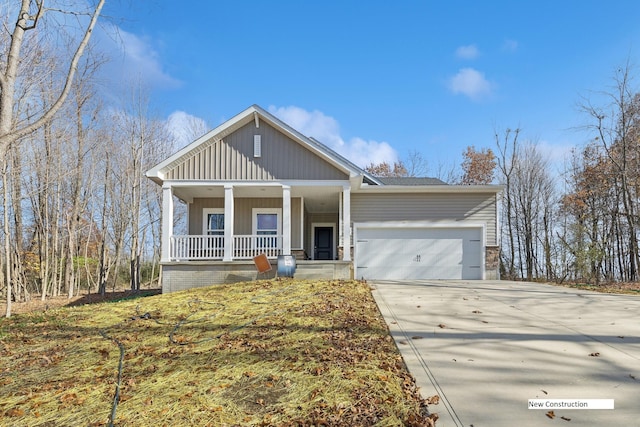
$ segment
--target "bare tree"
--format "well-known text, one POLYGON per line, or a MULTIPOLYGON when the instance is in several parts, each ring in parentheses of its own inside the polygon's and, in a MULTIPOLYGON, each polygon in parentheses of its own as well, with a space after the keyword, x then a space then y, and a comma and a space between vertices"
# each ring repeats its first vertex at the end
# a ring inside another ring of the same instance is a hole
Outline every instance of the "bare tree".
POLYGON ((587 100, 582 104, 582 109, 591 119, 593 123, 586 126, 590 130, 594 132, 597 140, 603 149, 611 166, 616 179, 616 185, 615 190, 619 192, 620 198, 620 206, 616 208, 616 212, 625 220, 628 231, 626 245, 627 249, 624 279, 632 281, 637 280, 639 275, 638 270, 640 266, 640 252, 638 248, 638 179, 640 175, 640 95, 633 89, 631 67, 629 63, 615 71, 612 90, 603 94, 610 100, 605 106, 595 106, 587 100))
POLYGON ((497 161, 498 167, 500 171, 500 182, 505 186, 505 190, 503 194, 503 214, 502 218, 506 223, 506 227, 502 227, 502 231, 506 230, 508 241, 508 251, 501 250, 504 274, 509 278, 514 278, 516 274, 515 261, 516 261, 515 228, 515 209, 514 202, 512 198, 513 190, 512 191, 514 171, 516 165, 514 156, 518 149, 518 138, 520 133, 520 129, 507 129, 502 137, 495 131, 495 139, 499 155, 497 161), (508 254, 508 259, 504 259, 504 254, 508 254))
POLYGON ((422 153, 416 150, 410 150, 403 163, 407 173, 407 177, 426 177, 429 171, 428 162, 424 157, 422 153))
MULTIPOLYGON (((70 92, 79 62, 88 44, 104 4, 104 0, 100 0, 88 11, 69 10, 70 13, 85 14, 89 15, 89 21, 84 30, 82 36, 70 58, 69 65, 62 79, 63 83, 52 105, 30 116, 29 120, 19 121, 14 115, 17 87, 20 77, 19 73, 21 62, 29 48, 29 44, 37 44, 43 41, 35 36, 27 37, 28 32, 40 26, 45 18, 45 14, 54 12, 45 8, 44 0, 22 0, 13 25, 7 25, 11 36, 2 48, 0 71, 0 167, 4 188, 5 220, 7 215, 9 206, 8 171, 8 155, 13 146, 22 138, 41 128, 54 117, 64 104, 70 92)), ((5 314, 8 318, 11 314, 11 287, 12 277, 10 257, 11 257, 10 230, 6 220, 3 230, 5 243, 4 252, 6 271, 4 279, 7 286, 7 306, 5 314)))

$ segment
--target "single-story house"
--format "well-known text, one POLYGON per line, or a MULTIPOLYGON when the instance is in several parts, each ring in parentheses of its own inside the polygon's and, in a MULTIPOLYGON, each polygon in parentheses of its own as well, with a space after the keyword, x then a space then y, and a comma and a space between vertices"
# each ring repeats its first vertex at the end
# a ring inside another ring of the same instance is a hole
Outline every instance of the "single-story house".
POLYGON ((305 136, 255 104, 199 138, 148 171, 147 176, 162 187, 162 236, 161 259, 163 293, 192 287, 255 279, 258 274, 253 257, 266 255, 275 268, 264 275, 277 273, 278 255, 295 255, 295 277, 351 279, 493 279, 498 277, 498 198, 502 188, 494 185, 472 186, 448 185, 434 178, 383 178, 375 177, 313 138, 305 136), (188 234, 174 235, 174 197, 187 204, 188 234))

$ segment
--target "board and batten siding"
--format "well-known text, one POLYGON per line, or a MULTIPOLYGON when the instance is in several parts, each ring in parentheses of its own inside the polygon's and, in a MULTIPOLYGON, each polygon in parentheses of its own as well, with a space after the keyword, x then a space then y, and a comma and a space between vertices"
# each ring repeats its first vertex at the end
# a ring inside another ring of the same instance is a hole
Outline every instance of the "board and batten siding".
POLYGON ((171 180, 267 180, 290 179, 319 180, 348 180, 348 175, 262 120, 258 129, 252 121, 234 132, 217 141, 213 139, 203 145, 202 149, 195 152, 188 158, 183 160, 166 172, 166 179, 171 180), (261 135, 261 157, 254 157, 254 135, 261 135))
MULTIPOLYGON (((239 235, 250 235, 253 231, 252 216, 253 208, 282 208, 282 199, 274 198, 238 198, 234 200, 234 234, 239 235)), ((208 208, 224 208, 224 199, 218 198, 195 198, 189 206, 189 234, 194 235, 201 235, 203 230, 203 209, 208 208)), ((291 244, 293 249, 302 249, 301 222, 301 198, 291 198, 291 244)))
POLYGON ((486 223, 486 245, 491 246, 497 244, 496 235, 496 194, 416 194, 408 193, 386 194, 370 194, 354 193, 351 198, 351 219, 354 223, 365 222, 402 221, 449 222, 458 221, 472 223, 486 223))

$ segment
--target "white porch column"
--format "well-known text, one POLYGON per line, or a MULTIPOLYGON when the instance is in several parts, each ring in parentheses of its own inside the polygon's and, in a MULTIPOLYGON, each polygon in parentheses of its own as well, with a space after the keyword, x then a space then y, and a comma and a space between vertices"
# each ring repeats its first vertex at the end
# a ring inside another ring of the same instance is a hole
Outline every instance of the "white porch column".
POLYGON ((234 225, 234 206, 233 185, 225 185, 224 190, 225 197, 224 204, 224 250, 223 261, 232 261, 233 257, 233 247, 234 225))
POLYGON ((350 216, 351 210, 350 203, 350 186, 345 186, 343 189, 342 205, 343 229, 343 261, 351 261, 351 220, 350 216))
POLYGON ((291 255, 291 187, 283 184, 282 189, 283 193, 282 210, 282 229, 283 233, 282 252, 283 255, 291 255))
POLYGON ((162 191, 162 223, 161 246, 161 262, 168 262, 171 258, 171 237, 173 234, 174 210, 173 197, 173 191, 171 185, 163 186, 162 191))

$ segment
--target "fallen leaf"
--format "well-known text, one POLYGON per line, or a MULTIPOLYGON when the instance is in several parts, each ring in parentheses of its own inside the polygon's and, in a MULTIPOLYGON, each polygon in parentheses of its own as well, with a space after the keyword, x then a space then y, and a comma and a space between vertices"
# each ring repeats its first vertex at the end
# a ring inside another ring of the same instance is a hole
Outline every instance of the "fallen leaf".
POLYGON ((599 357, 600 355, 600 353, 598 352, 593 352, 595 353, 590 353, 589 356, 594 357, 599 357))
POLYGON ((482 323, 488 324, 490 322, 483 320, 482 323))
POLYGON ((446 325, 441 323, 441 324, 438 325, 439 328, 446 328, 446 325))
POLYGON ((10 409, 6 412, 7 416, 12 417, 20 417, 25 415, 25 411, 21 409, 17 408, 14 408, 10 409))
POLYGON ((561 416, 560 418, 563 420, 567 421, 571 421, 571 418, 566 418, 568 417, 561 416))
POLYGON ((542 389, 540 390, 546 395, 548 395, 548 392, 542 389))
POLYGON ((473 312, 472 310, 472 313, 477 314, 481 314, 482 312, 478 310, 474 310, 473 312))
POLYGON ((426 399, 427 404, 431 404, 435 405, 439 404, 440 397, 438 396, 440 395, 435 395, 426 399))
POLYGON ((412 336, 411 339, 415 340, 422 339, 424 338, 421 336, 412 336))
POLYGON ((403 341, 399 341, 399 344, 407 345, 408 343, 407 341, 401 340, 403 341))
POLYGON ((548 418, 553 419, 555 418, 555 414, 554 411, 549 411, 545 414, 548 418))
POLYGON ((636 377, 635 376, 630 374, 629 377, 635 380, 636 380, 636 377))
POLYGON ((624 336, 618 336, 618 338, 623 339, 624 339, 624 336))

